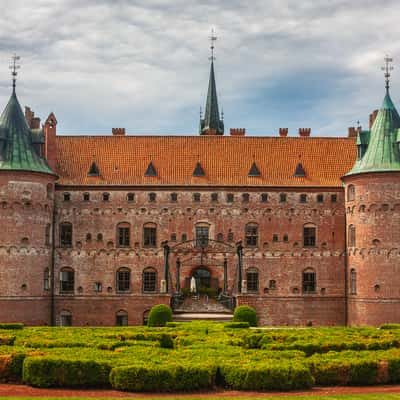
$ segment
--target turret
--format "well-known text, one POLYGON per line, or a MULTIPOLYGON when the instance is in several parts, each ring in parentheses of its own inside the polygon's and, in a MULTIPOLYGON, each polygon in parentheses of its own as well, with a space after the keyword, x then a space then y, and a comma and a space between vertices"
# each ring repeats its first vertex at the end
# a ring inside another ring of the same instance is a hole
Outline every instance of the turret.
POLYGON ((389 322, 400 323, 400 277, 398 270, 400 263, 399 245, 400 241, 400 204, 399 200, 400 186, 400 161, 399 140, 400 118, 389 94, 390 58, 385 57, 386 94, 370 130, 359 132, 357 139, 358 157, 351 171, 342 178, 345 184, 346 196, 347 252, 347 272, 348 324, 353 325, 378 325, 389 322))
POLYGON ((14 56, 12 65, 13 89, 8 103, 0 117, 0 206, 0 243, 3 250, 0 254, 0 294, 0 321, 11 322, 23 321, 27 324, 51 324, 52 229, 55 174, 37 150, 37 136, 28 125, 18 100, 16 92, 16 74, 18 57, 14 56))

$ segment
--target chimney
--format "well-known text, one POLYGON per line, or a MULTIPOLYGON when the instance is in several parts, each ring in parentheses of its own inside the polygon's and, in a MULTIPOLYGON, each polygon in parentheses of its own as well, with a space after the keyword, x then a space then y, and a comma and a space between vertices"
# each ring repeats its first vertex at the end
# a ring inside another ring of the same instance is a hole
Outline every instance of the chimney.
POLYGON ((32 111, 31 111, 30 107, 26 106, 25 107, 25 118, 29 127, 31 126, 31 122, 34 116, 34 112, 32 111))
POLYGON ((369 116, 369 129, 371 129, 374 122, 378 113, 378 110, 374 110, 369 116))
POLYGON ((115 136, 125 136, 125 128, 112 128, 112 135, 115 136))
POLYGON ((299 128, 299 136, 302 137, 309 137, 311 134, 311 128, 299 128))
POLYGON ((41 121, 39 117, 33 117, 31 120, 30 124, 30 128, 33 129, 39 129, 40 127, 40 121, 41 121))
POLYGON ((288 128, 279 128, 279 136, 282 137, 287 137, 288 135, 288 128))
POLYGON ((45 139, 45 156, 50 167, 55 171, 56 165, 56 131, 57 121, 55 116, 52 112, 48 117, 43 127, 45 139))
POLYGON ((349 127, 348 130, 348 137, 351 138, 357 137, 358 130, 354 127, 349 127))
POLYGON ((233 136, 245 136, 246 131, 245 128, 231 128, 230 131, 230 135, 233 136))

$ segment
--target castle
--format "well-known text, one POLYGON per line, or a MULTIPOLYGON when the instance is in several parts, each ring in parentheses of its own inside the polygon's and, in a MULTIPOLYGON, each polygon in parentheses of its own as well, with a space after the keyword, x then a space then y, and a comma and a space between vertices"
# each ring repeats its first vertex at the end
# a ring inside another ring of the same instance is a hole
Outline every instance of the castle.
POLYGON ((276 137, 248 137, 244 129, 230 129, 230 135, 224 135, 224 124, 218 108, 214 63, 212 59, 205 113, 201 116, 199 136, 130 136, 121 128, 114 128, 109 136, 75 136, 57 135, 57 118, 52 112, 43 125, 29 108, 21 109, 15 89, 16 67, 13 71, 13 91, 0 119, 0 322, 18 321, 30 325, 140 325, 154 304, 179 304, 193 277, 199 288, 215 292, 226 307, 245 304, 255 307, 261 325, 374 325, 400 321, 400 119, 389 93, 389 58, 386 65, 386 92, 381 109, 370 116, 370 130, 350 128, 348 137, 312 137, 310 128, 299 129, 299 137, 288 137, 288 129, 282 128, 276 137))

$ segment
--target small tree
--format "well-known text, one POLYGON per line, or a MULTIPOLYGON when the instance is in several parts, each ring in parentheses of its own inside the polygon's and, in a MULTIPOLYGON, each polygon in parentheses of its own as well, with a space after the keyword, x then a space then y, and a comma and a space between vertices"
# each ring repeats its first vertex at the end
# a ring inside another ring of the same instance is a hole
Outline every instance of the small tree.
POLYGON ((235 308, 234 313, 233 321, 236 322, 248 322, 250 326, 257 326, 257 317, 256 312, 254 308, 249 306, 244 305, 235 308))
POLYGON ((172 321, 172 311, 170 307, 164 304, 160 304, 152 307, 149 314, 148 321, 148 325, 149 327, 160 326, 165 326, 167 322, 168 322, 172 321))

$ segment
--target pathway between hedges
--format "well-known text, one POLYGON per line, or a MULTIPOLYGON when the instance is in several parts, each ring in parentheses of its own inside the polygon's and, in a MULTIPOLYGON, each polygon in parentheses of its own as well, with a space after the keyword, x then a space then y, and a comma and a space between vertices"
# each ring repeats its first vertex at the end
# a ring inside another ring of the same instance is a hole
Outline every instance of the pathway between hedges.
POLYGON ((230 398, 241 397, 255 397, 274 396, 278 397, 293 396, 315 396, 343 394, 385 393, 400 393, 400 385, 388 385, 360 387, 350 387, 346 386, 340 387, 315 387, 306 391, 276 392, 255 392, 233 391, 217 391, 186 394, 178 393, 180 394, 140 393, 131 393, 112 390, 91 390, 69 389, 44 389, 34 388, 25 385, 7 384, 0 384, 0 396, 43 397, 88 397, 99 398, 103 397, 112 398, 158 398, 162 397, 167 399, 170 398, 202 398, 206 399, 212 397, 230 398))

